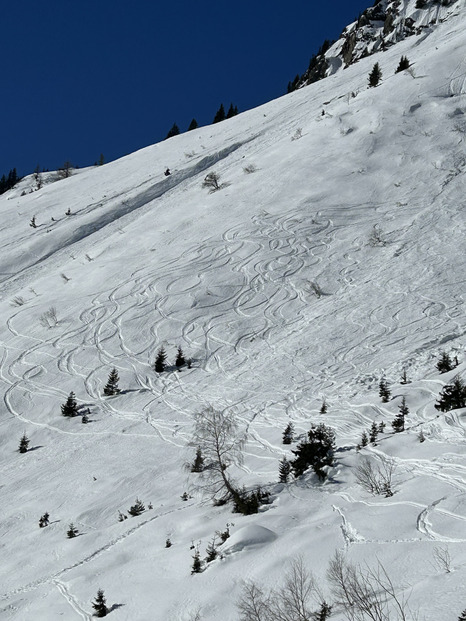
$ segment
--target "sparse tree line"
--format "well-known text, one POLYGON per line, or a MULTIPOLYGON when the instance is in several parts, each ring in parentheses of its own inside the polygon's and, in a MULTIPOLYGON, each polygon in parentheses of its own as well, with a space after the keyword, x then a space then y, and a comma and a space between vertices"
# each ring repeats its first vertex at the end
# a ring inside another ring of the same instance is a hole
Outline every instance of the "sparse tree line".
MULTIPOLYGON (((223 103, 222 103, 216 113, 213 119, 212 123, 214 124, 236 116, 238 113, 238 107, 231 102, 229 109, 226 113, 225 110, 223 103)), ((175 122, 167 134, 166 139, 179 135, 181 132, 179 127, 175 122)), ((195 118, 193 118, 188 126, 187 131, 191 131, 198 128, 198 124, 195 118)))

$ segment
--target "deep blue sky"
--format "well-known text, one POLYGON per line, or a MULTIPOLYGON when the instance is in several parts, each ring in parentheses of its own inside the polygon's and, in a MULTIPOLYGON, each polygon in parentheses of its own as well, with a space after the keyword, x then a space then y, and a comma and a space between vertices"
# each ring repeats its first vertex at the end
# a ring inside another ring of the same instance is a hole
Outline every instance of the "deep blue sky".
POLYGON ((241 0, 235 2, 171 0, 164 2, 149 0, 59 0, 18 0, 6 4, 1 11, 0 53, 3 74, 0 101, 1 122, 0 141, 0 176, 16 166, 20 176, 32 172, 35 167, 55 169, 68 160, 80 167, 95 163, 102 152, 107 162, 163 139, 175 121, 184 132, 194 116, 201 125, 210 124, 220 104, 236 104, 241 112, 285 94, 288 81, 306 69, 311 56, 325 39, 333 39, 363 10, 372 4, 372 0, 294 0, 290 2, 241 0))

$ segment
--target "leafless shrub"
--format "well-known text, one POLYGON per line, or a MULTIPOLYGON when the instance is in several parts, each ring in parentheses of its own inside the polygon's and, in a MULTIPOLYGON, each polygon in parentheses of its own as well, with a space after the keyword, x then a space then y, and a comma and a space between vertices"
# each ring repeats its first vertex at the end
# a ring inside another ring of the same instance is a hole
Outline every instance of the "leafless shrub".
POLYGON ((291 139, 292 141, 299 140, 302 136, 302 128, 297 128, 291 139))
POLYGON ((451 565, 452 561, 450 551, 449 553, 448 545, 444 547, 435 547, 433 551, 434 562, 438 568, 446 573, 451 573, 451 565))
POLYGON ((309 284, 311 291, 315 294, 317 298, 321 298, 323 294, 323 292, 321 288, 318 284, 318 283, 314 281, 310 281, 309 284))
POLYGON ((220 184, 220 175, 215 172, 211 172, 206 175, 203 182, 202 187, 209 189, 209 192, 212 193, 221 189, 226 186, 224 184, 220 184))
POLYGON ((393 582, 383 566, 379 561, 374 569, 367 566, 354 565, 345 560, 342 552, 337 551, 329 564, 327 575, 331 588, 335 604, 342 607, 350 621, 407 621, 409 612, 406 598, 397 594, 393 582))
POLYGON ((55 327, 58 323, 57 312, 55 307, 51 307, 38 318, 42 326, 47 328, 51 328, 55 327))
POLYGON ((380 466, 378 465, 374 466, 372 462, 368 459, 363 459, 362 463, 357 466, 355 470, 355 476, 359 484, 367 491, 373 494, 388 497, 393 496, 393 478, 396 467, 394 460, 383 461, 380 466))
POLYGON ((369 245, 374 246, 372 247, 379 246, 385 246, 386 242, 383 237, 383 233, 379 226, 378 225, 374 225, 373 229, 369 237, 369 245))
POLYGON ((19 307, 25 304, 26 302, 26 300, 21 296, 15 296, 10 302, 11 305, 14 306, 19 307))
POLYGON ((248 164, 247 166, 243 167, 243 172, 247 174, 251 174, 255 172, 256 172, 257 169, 255 165, 253 164, 248 164))
POLYGON ((241 621, 308 621, 319 618, 317 613, 311 609, 311 605, 320 605, 321 609, 325 606, 329 608, 323 600, 322 594, 312 573, 308 572, 305 567, 302 558, 298 557, 292 563, 286 574, 283 586, 266 592, 253 582, 246 583, 243 588, 243 592, 237 604, 241 617, 241 621))

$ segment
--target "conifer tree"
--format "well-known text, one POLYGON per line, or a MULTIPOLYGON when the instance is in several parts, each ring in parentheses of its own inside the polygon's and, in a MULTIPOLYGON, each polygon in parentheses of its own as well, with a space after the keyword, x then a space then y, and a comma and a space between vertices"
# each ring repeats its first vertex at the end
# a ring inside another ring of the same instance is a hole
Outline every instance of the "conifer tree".
POLYGON ((407 69, 410 67, 410 63, 407 57, 402 55, 398 66, 396 70, 395 69, 395 73, 397 73, 407 69))
POLYGON ((458 621, 466 621, 466 608, 458 618, 458 621))
POLYGON ((21 453, 26 453, 28 450, 28 448, 30 441, 27 436, 25 432, 20 440, 18 451, 21 453))
POLYGON ((280 462, 279 463, 279 481, 282 483, 288 483, 289 478, 291 473, 291 465, 290 463, 285 456, 284 456, 280 462))
POLYGON ((368 445, 369 441, 369 439, 367 434, 365 431, 362 433, 361 440, 361 446, 364 447, 368 445))
POLYGON ((455 368, 455 364, 447 352, 443 352, 442 351, 440 360, 437 363, 437 369, 440 373, 444 373, 452 370, 455 368))
POLYGON ((180 367, 185 365, 186 362, 181 346, 178 346, 176 359, 175 362, 176 367, 180 367))
POLYGON ((320 414, 326 414, 328 410, 328 407, 325 399, 324 398, 320 409, 320 414))
POLYGON ((222 103, 216 113, 213 120, 213 123, 217 123, 225 120, 226 116, 224 108, 223 103, 222 103))
POLYGON ((463 408, 466 407, 466 386, 462 379, 457 374, 450 384, 444 386, 439 396, 439 400, 435 404, 435 408, 443 412, 449 411, 453 409, 463 408))
POLYGON ((406 373, 406 369, 403 369, 402 377, 401 378, 400 383, 404 385, 408 383, 407 375, 406 373))
POLYGON ((300 442, 295 450, 292 451, 296 458, 290 462, 295 477, 302 475, 310 466, 321 480, 327 476, 323 468, 329 466, 333 465, 334 460, 335 442, 335 432, 330 428, 322 423, 317 426, 313 425, 307 435, 307 440, 300 442))
POLYGON ((228 119, 233 117, 237 115, 238 113, 238 108, 231 103, 228 111, 226 115, 227 120, 228 119))
POLYGON ((108 609, 106 605, 106 599, 103 590, 99 589, 96 597, 94 602, 92 602, 92 606, 95 611, 95 616, 100 618, 104 617, 109 613, 108 609))
POLYGON ((39 522, 39 527, 42 528, 43 528, 49 525, 49 517, 50 517, 48 512, 46 512, 40 517, 39 522))
POLYGON ((198 128, 198 124, 195 118, 193 118, 188 128, 188 131, 191 131, 198 128))
POLYGON ((196 452, 196 456, 193 463, 191 467, 191 472, 196 472, 198 473, 203 471, 204 469, 204 459, 202 455, 202 451, 200 446, 199 445, 196 452))
POLYGON ((292 422, 289 422, 286 427, 282 435, 282 438, 283 444, 290 444, 293 442, 294 436, 294 426, 292 422))
POLYGON ((166 139, 168 139, 175 136, 180 134, 180 130, 176 123, 175 122, 167 134, 166 139))
POLYGON ((401 404, 399 406, 399 412, 395 418, 392 422, 392 426, 395 432, 400 432, 404 431, 405 427, 405 418, 409 413, 409 409, 406 404, 406 400, 403 395, 401 404))
POLYGON ((388 402, 390 398, 391 394, 391 392, 385 379, 382 378, 379 383, 379 395, 384 403, 388 402))
POLYGON ((202 562, 200 558, 200 555, 199 550, 196 550, 194 556, 192 557, 193 559, 191 574, 200 573, 202 572, 202 562))
POLYGON ((216 559, 218 556, 218 552, 215 543, 215 535, 212 540, 209 544, 206 549, 206 553, 207 555, 205 560, 209 563, 216 559))
POLYGON ((63 416, 68 417, 75 417, 78 413, 78 408, 74 392, 71 392, 68 397, 66 403, 61 405, 61 412, 63 416))
POLYGON ((67 537, 69 538, 73 538, 76 537, 79 532, 77 528, 75 527, 73 523, 70 523, 67 533, 67 537))
POLYGON ((376 443, 379 430, 377 423, 374 420, 373 422, 370 429, 369 438, 370 442, 375 445, 376 443))
POLYGON ((109 375, 107 383, 104 389, 104 395, 111 396, 119 393, 120 389, 118 388, 119 376, 116 368, 113 368, 109 375))
POLYGON ((164 372, 166 365, 166 360, 167 356, 164 347, 162 346, 158 351, 155 363, 155 372, 160 373, 164 372))
POLYGON ((145 510, 145 505, 138 499, 136 499, 135 504, 131 506, 128 512, 132 517, 138 516, 144 512, 145 510))
POLYGON ((382 72, 379 63, 375 63, 369 75, 369 87, 374 87, 378 86, 379 83, 382 76, 382 72))

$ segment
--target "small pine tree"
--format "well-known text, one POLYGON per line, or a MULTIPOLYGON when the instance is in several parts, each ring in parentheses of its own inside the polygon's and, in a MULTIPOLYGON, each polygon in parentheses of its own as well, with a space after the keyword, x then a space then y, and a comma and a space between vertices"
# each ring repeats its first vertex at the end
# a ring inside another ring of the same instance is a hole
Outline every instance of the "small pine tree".
POLYGON ((372 444, 375 445, 376 443, 379 430, 377 423, 374 420, 373 422, 370 429, 369 435, 369 439, 372 444))
POLYGON ((289 422, 286 427, 282 435, 282 440, 283 444, 290 444, 293 442, 294 436, 294 426, 292 422, 289 422))
POLYGON ((67 537, 69 538, 73 538, 76 537, 79 532, 77 528, 75 527, 73 523, 70 523, 67 533, 67 537))
POLYGON ((202 455, 202 451, 200 446, 199 446, 196 451, 196 455, 194 461, 191 466, 191 470, 190 471, 194 473, 198 473, 203 472, 204 468, 204 458, 202 455))
POLYGON ((238 108, 231 103, 228 111, 226 115, 227 120, 228 119, 233 117, 237 115, 238 113, 238 108))
POLYGON ((395 432, 401 432, 405 430, 405 418, 409 413, 409 409, 406 404, 406 400, 403 395, 401 404, 399 406, 399 412, 395 418, 392 422, 392 426, 395 432))
POLYGON ((128 512, 132 517, 138 516, 144 512, 145 510, 145 505, 138 499, 136 499, 135 504, 131 506, 128 512))
POLYGON ((361 438, 361 446, 364 447, 368 445, 369 441, 369 440, 368 436, 366 432, 363 432, 361 438))
POLYGON ((403 71, 409 68, 410 67, 410 63, 407 57, 402 55, 398 66, 394 73, 397 73, 403 71))
POLYGON ((109 375, 108 380, 103 392, 107 396, 111 396, 119 393, 120 389, 118 388, 119 376, 116 368, 113 368, 109 375))
POLYGON ((384 403, 388 402, 390 398, 391 394, 391 392, 385 379, 382 378, 379 383, 379 395, 384 403))
POLYGON ((176 136, 180 134, 180 130, 176 123, 175 122, 167 134, 166 139, 176 136))
POLYGON ((321 603, 321 606, 319 612, 315 614, 315 621, 326 621, 331 614, 332 608, 325 600, 321 603))
POLYGON ((61 412, 63 416, 68 417, 75 417, 78 413, 78 408, 74 392, 71 392, 68 397, 66 403, 61 405, 61 412))
POLYGON ((463 408, 466 407, 466 386, 463 380, 457 375, 450 384, 444 386, 439 396, 439 400, 435 404, 435 408, 443 412, 449 411, 453 409, 463 408))
POLYGON ((84 425, 85 424, 89 423, 89 416, 87 412, 83 414, 81 421, 84 425))
POLYGON ((50 517, 48 512, 46 512, 40 517, 39 522, 39 527, 42 528, 43 528, 49 525, 49 517, 50 517))
POLYGON ((37 228, 36 220, 36 216, 33 216, 30 221, 29 225, 33 228, 37 228))
POLYGON ((155 372, 160 373, 164 372, 166 365, 166 360, 167 356, 164 347, 162 346, 158 351, 155 363, 155 372))
POLYGON ((290 463, 285 456, 284 456, 280 462, 279 463, 279 481, 282 483, 288 483, 291 472, 291 465, 290 463))
POLYGON ((386 425, 384 421, 379 422, 378 431, 380 433, 384 433, 385 427, 386 425))
POLYGON ((172 546, 172 543, 169 537, 168 536, 165 543, 165 547, 168 548, 172 546))
POLYGON ((192 557, 193 559, 191 574, 200 573, 202 572, 202 562, 200 558, 200 555, 199 550, 196 550, 194 556, 192 557))
POLYGON ((328 410, 328 407, 325 399, 324 398, 320 409, 320 414, 326 414, 328 410))
POLYGON ((222 103, 216 113, 213 120, 213 123, 217 123, 222 121, 225 120, 226 116, 224 108, 223 103, 222 103))
POLYGON ((458 621, 466 621, 466 608, 458 618, 458 621))
POLYGON ((186 362, 181 346, 178 346, 176 359, 175 361, 175 365, 176 367, 180 367, 184 366, 186 362))
POLYGON ((118 521, 121 522, 125 521, 127 519, 127 515, 119 511, 118 514, 118 521))
POLYGON ((96 597, 94 602, 92 602, 92 606, 95 611, 95 616, 100 618, 104 617, 109 613, 108 609, 106 605, 106 599, 103 590, 99 589, 96 597))
POLYGON ((374 87, 378 86, 382 76, 382 72, 379 64, 378 62, 374 64, 374 65, 371 72, 370 72, 368 80, 369 84, 369 87, 374 87))
POLYGON ((26 453, 28 450, 28 448, 30 441, 27 436, 25 432, 20 440, 19 446, 18 449, 19 453, 26 453))
POLYGON ((404 385, 408 383, 407 375, 406 370, 407 369, 403 369, 402 377, 401 378, 400 383, 404 385))
POLYGON ((206 549, 206 559, 205 559, 207 563, 214 561, 218 556, 218 552, 215 543, 215 535, 212 540, 209 544, 206 549))
POLYGON ((188 131, 191 131, 198 128, 198 124, 195 118, 193 118, 188 128, 188 131))
POLYGON ((436 366, 438 371, 441 373, 444 373, 452 370, 455 368, 455 364, 452 360, 447 352, 443 352, 442 351, 440 360, 438 361, 436 366))

